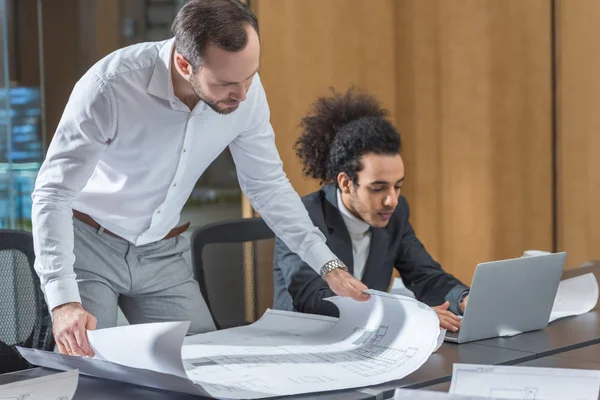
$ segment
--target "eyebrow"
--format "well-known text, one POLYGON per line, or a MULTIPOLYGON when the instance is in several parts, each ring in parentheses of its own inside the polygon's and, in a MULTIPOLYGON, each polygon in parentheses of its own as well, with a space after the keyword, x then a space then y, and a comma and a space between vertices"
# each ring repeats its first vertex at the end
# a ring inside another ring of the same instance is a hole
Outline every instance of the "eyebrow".
MULTIPOLYGON (((386 181, 385 181, 374 181, 369 184, 376 185, 386 185, 390 183, 386 181)), ((405 178, 404 177, 400 179, 395 183, 397 184, 403 182, 405 178)))
POLYGON ((235 84, 243 82, 247 80, 259 72, 260 68, 259 66, 250 76, 247 77, 247 78, 240 82, 236 82, 222 81, 218 81, 220 85, 221 84, 235 84))

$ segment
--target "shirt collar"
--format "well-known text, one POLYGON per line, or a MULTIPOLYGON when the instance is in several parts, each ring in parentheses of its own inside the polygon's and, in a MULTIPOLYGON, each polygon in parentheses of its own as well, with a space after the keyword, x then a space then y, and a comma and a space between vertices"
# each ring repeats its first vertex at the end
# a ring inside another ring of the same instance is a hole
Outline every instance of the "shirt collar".
POLYGON ((175 38, 173 38, 162 42, 155 64, 153 72, 149 83, 147 87, 146 92, 152 95, 168 100, 175 100, 174 92, 171 74, 171 61, 174 48, 175 38))
POLYGON ((344 221, 349 232, 355 234, 360 234, 364 235, 369 231, 370 225, 364 221, 359 219, 352 214, 345 206, 342 200, 341 195, 341 191, 337 188, 337 197, 338 207, 342 215, 344 221))

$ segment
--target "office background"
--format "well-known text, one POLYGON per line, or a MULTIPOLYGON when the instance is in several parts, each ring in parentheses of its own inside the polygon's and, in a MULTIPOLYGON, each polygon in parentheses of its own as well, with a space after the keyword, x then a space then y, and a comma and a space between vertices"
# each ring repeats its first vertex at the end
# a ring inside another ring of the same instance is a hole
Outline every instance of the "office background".
MULTIPOLYGON (((600 33, 600 2, 589 0, 250 0, 250 5, 260 19, 262 47, 261 77, 267 93, 279 150, 291 182, 302 196, 318 188, 318 183, 303 178, 292 148, 299 120, 317 96, 327 94, 329 86, 341 90, 353 85, 379 96, 403 136, 407 177, 404 192, 412 207, 412 224, 424 244, 444 268, 469 284, 477 262, 520 256, 525 249, 569 251, 568 267, 600 257, 600 207, 600 160, 596 155, 600 149, 600 52, 596 39, 600 33)), ((1 227, 30 229, 28 201, 37 169, 75 82, 94 62, 117 48, 142 41, 167 39, 173 16, 185 1, 173 0, 0 0, 1 23, 0 129, 1 227)), ((198 227, 207 223, 252 214, 236 183, 234 164, 225 152, 201 179, 182 215, 198 227)))

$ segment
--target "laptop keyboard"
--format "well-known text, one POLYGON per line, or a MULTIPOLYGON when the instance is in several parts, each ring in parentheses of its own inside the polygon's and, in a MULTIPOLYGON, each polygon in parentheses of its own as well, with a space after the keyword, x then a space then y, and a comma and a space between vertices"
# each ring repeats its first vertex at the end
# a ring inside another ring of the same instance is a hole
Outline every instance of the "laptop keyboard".
POLYGON ((457 332, 447 331, 445 337, 457 340, 458 338, 459 332, 457 332))

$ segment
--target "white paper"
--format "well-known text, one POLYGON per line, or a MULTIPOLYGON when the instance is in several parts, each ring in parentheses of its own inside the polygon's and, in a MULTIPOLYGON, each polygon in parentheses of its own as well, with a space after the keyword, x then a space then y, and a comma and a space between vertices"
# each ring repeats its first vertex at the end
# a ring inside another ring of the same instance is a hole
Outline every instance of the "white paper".
POLYGON ((443 392, 439 392, 424 390, 400 389, 396 389, 393 400, 398 400, 406 399, 417 400, 484 400, 482 399, 491 400, 502 400, 488 397, 475 396, 457 395, 447 393, 443 392))
POLYGON ((593 272, 564 280, 560 282, 549 320, 551 322, 557 319, 570 316, 580 315, 588 312, 594 308, 598 301, 599 294, 598 283, 593 272))
POLYGON ((563 400, 575 399, 580 400, 597 400, 600 388, 600 371, 594 370, 582 370, 528 367, 508 366, 491 366, 460 364, 454 364, 450 393, 455 394, 508 399, 563 400))
POLYGON ((440 333, 438 316, 433 309, 413 299, 376 291, 367 291, 372 295, 368 302, 357 302, 349 298, 335 297, 328 299, 339 307, 340 319, 313 315, 269 310, 260 320, 251 325, 197 335, 184 339, 185 330, 180 323, 147 324, 142 326, 121 327, 95 331, 90 338, 97 353, 97 358, 72 357, 44 351, 18 348, 22 355, 31 363, 55 369, 77 368, 84 374, 168 390, 226 398, 259 398, 369 386, 403 378, 420 367, 437 347, 440 333), (185 368, 185 378, 178 368, 180 362, 185 368))
POLYGON ((186 375, 180 355, 182 343, 190 325, 190 321, 180 322, 153 323, 130 325, 96 330, 87 332, 90 344, 94 350, 96 359, 113 362, 122 365, 140 369, 146 369, 186 378, 186 375))
POLYGON ((23 380, 7 384, 0 385, 0 400, 71 400, 75 393, 78 382, 78 370, 71 370, 71 371, 44 376, 36 378, 23 380))
POLYGON ((162 373, 145 369, 139 369, 118 364, 107 361, 91 358, 65 355, 57 353, 28 348, 17 347, 22 356, 31 363, 38 366, 61 370, 78 369, 80 374, 86 375, 149 387, 178 392, 200 395, 206 395, 202 388, 192 383, 188 379, 169 374, 162 373))
POLYGON ((184 339, 184 346, 199 344, 205 345, 226 343, 233 345, 245 345, 251 341, 255 345, 265 346, 297 343, 304 335, 318 334, 332 329, 337 322, 339 318, 285 311, 268 309, 259 320, 249 325, 189 336, 184 339))
POLYGON ((546 251, 534 250, 525 250, 523 256, 521 257, 531 257, 547 255, 553 254, 551 253, 546 251))
MULTIPOLYGON (((316 316, 301 314, 286 315, 286 324, 258 323, 260 332, 253 326, 234 328, 225 336, 214 332, 187 339, 181 351, 190 379, 199 384, 212 396, 228 398, 256 398, 343 389, 373 385, 401 378, 419 368, 436 348, 440 331, 438 318, 434 310, 413 299, 370 290, 371 298, 368 302, 357 302, 348 298, 335 297, 329 300, 336 304, 340 311, 340 317, 337 323, 312 321, 312 326, 323 325, 307 333, 305 320, 316 316), (325 323, 329 323, 329 329, 323 330, 325 323)), ((268 320, 274 316, 267 313, 268 320)))
POLYGON ((434 352, 436 352, 443 344, 445 340, 445 335, 446 337, 447 330, 443 328, 440 328, 440 332, 438 338, 437 344, 435 349, 434 352))

